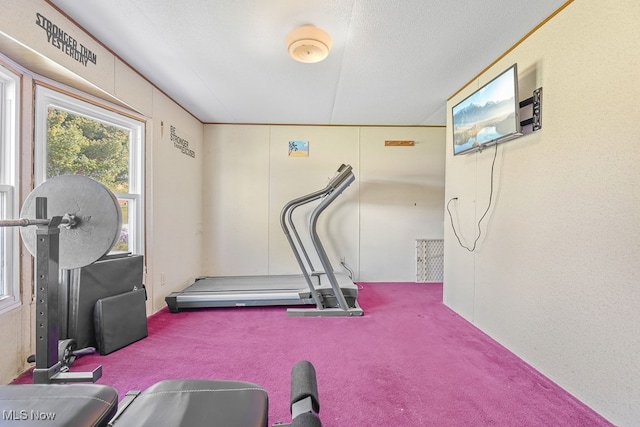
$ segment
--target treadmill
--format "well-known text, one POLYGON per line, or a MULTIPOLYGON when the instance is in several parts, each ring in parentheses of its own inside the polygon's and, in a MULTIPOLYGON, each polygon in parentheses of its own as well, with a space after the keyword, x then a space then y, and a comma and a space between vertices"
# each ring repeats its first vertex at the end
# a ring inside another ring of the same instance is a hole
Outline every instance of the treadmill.
POLYGON ((165 300, 171 312, 176 313, 184 309, 223 307, 268 306, 290 306, 286 312, 291 316, 360 316, 364 314, 357 302, 358 287, 349 276, 334 270, 316 230, 319 217, 325 210, 355 179, 351 166, 342 164, 325 187, 290 201, 283 208, 280 215, 281 226, 301 271, 301 275, 231 276, 200 277, 191 285, 182 291, 169 294, 165 300), (293 221, 293 212, 299 207, 318 200, 321 200, 311 213, 309 224, 310 241, 322 265, 322 270, 315 269, 293 221), (316 306, 309 308, 302 308, 296 306, 316 306))

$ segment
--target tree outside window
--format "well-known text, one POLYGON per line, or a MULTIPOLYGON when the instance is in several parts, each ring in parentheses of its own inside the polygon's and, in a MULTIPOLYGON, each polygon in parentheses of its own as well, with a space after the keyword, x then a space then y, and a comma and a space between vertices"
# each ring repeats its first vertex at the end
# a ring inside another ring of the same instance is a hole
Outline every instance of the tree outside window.
POLYGON ((75 174, 87 176, 101 183, 111 190, 118 199, 122 213, 123 224, 120 237, 111 252, 120 252, 143 253, 142 188, 142 142, 144 126, 143 122, 117 112, 43 87, 36 87, 36 135, 35 176, 37 184, 55 176, 66 174, 75 174))
MULTIPOLYGON (((129 192, 129 149, 130 131, 86 117, 74 114, 64 110, 49 107, 47 118, 47 178, 65 174, 78 174, 90 177, 101 183, 116 194, 129 192)), ((126 200, 120 200, 120 204, 123 211, 123 228, 120 238, 113 249, 115 251, 128 251, 128 204, 126 200)))

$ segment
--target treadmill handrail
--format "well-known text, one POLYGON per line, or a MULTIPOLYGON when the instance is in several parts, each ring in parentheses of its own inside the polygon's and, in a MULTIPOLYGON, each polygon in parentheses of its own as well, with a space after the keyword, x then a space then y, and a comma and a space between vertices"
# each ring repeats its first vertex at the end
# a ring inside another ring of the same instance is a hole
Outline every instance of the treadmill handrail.
MULTIPOLYGON (((311 273, 315 272, 316 270, 312 263, 307 251, 297 230, 293 221, 293 213, 296 208, 314 200, 314 199, 307 202, 301 202, 297 204, 291 206, 287 212, 286 219, 287 226, 292 232, 295 237, 301 252, 304 256, 310 269, 311 273)), ((323 195, 317 198, 324 197, 323 195)))
POLYGON ((292 238, 286 223, 285 221, 285 217, 289 219, 291 228, 303 254, 307 261, 312 272, 315 270, 312 264, 307 252, 293 223, 291 217, 293 210, 297 207, 322 197, 325 192, 320 191, 313 193, 313 197, 308 198, 308 196, 296 199, 288 203, 282 211, 281 216, 281 225, 284 231, 285 236, 294 254, 294 256, 301 270, 308 287, 316 303, 316 307, 320 309, 323 307, 321 298, 311 280, 310 275, 306 268, 298 250, 292 238))
POLYGON ((349 310, 345 297, 339 285, 332 266, 327 254, 317 232, 317 222, 320 215, 356 178, 351 172, 346 179, 342 180, 340 184, 330 193, 321 202, 313 211, 310 218, 310 229, 311 239, 325 271, 336 298, 342 310, 349 310))
POLYGON ((350 174, 352 174, 352 167, 346 164, 342 164, 338 169, 336 173, 332 179, 328 183, 327 187, 331 187, 332 190, 339 186, 345 179, 347 179, 350 174))
MULTIPOLYGON (((288 202, 283 208, 281 212, 280 219, 281 226, 294 252, 294 254, 298 252, 297 248, 290 238, 291 232, 292 231, 309 266, 312 272, 316 271, 298 234, 292 219, 294 209, 302 205, 316 200, 329 194, 342 182, 351 174, 352 168, 350 165, 342 164, 338 169, 334 176, 329 182, 325 188, 299 197, 288 202), (286 225, 288 221, 289 226, 286 225)), ((301 269, 306 269, 302 264, 301 269)))
POLYGON ((318 309, 322 309, 323 305, 320 296, 312 282, 310 276, 300 254, 301 251, 310 269, 312 274, 316 271, 298 233, 292 218, 294 210, 298 207, 329 195, 342 183, 350 176, 353 176, 351 165, 342 164, 326 186, 322 189, 294 199, 287 203, 283 208, 281 212, 280 219, 281 226, 307 284, 314 298, 318 309), (291 235, 294 235, 300 249, 300 252, 291 235))

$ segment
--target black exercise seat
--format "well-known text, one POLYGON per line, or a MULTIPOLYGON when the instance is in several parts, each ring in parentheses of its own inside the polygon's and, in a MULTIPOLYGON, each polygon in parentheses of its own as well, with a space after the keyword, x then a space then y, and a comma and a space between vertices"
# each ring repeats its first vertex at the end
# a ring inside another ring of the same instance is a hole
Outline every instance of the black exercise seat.
POLYGON ((107 426, 108 422, 116 414, 118 403, 118 392, 111 386, 92 384, 47 385, 34 384, 0 386, 0 412, 2 417, 0 425, 9 425, 12 421, 17 425, 26 427, 35 425, 51 427, 65 426, 84 427, 96 427, 107 426))
MULTIPOLYGON (((111 386, 92 384, 64 384, 8 385, 0 386, 0 411, 2 415, 1 426, 11 422, 19 422, 20 426, 45 425, 49 427, 101 427, 105 426, 126 427, 162 426, 181 427, 221 426, 228 427, 268 427, 268 397, 266 391, 256 384, 242 381, 188 379, 172 379, 158 382, 142 392, 132 390, 118 403, 118 392, 111 386)), ((291 423, 276 423, 282 427, 322 427, 318 414, 320 408, 315 369, 310 362, 303 360, 293 366, 291 378, 291 423)))
POLYGON ((261 387, 250 382, 215 380, 190 380, 164 380, 153 385, 138 395, 127 394, 134 399, 127 407, 123 399, 121 411, 112 422, 114 427, 173 426, 185 426, 266 427, 268 418, 268 399, 266 391, 261 387))

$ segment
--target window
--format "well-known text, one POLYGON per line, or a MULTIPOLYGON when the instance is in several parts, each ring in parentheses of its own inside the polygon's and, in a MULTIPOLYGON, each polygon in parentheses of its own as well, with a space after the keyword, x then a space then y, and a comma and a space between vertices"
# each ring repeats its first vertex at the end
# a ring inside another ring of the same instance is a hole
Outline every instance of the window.
MULTIPOLYGON (((19 77, 0 65, 0 219, 14 219, 18 217, 16 184, 17 180, 18 124, 19 77)), ((0 313, 6 311, 19 304, 19 274, 18 239, 19 231, 14 227, 0 227, 0 313)))
POLYGON ((116 112, 38 85, 36 89, 35 144, 35 180, 37 185, 47 179, 62 174, 79 174, 88 176, 100 182, 112 191, 119 200, 122 211, 123 224, 120 239, 111 252, 127 252, 139 254, 143 253, 143 202, 142 191, 143 187, 142 146, 144 126, 142 122, 116 112))

